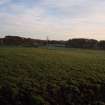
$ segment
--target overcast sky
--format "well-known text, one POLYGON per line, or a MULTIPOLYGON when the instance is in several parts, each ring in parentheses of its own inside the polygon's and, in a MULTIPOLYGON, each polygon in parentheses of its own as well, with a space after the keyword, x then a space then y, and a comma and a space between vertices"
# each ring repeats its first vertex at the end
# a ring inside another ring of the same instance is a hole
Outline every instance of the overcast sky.
POLYGON ((16 35, 41 39, 46 39, 47 35, 49 38, 50 39, 65 40, 71 38, 92 38, 100 40, 101 39, 105 39, 105 0, 0 0, 0 34, 2 38, 5 35, 16 35))

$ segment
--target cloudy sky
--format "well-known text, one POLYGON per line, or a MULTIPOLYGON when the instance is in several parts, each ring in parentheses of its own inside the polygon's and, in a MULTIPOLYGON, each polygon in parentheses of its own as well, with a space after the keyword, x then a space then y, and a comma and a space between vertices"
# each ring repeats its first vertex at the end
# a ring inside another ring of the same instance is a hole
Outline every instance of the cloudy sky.
POLYGON ((16 35, 26 37, 38 38, 42 39, 46 39, 47 35, 49 38, 50 39, 65 40, 71 38, 92 38, 100 40, 101 39, 105 39, 105 0, 0 0, 0 37, 2 37, 5 35, 16 35))

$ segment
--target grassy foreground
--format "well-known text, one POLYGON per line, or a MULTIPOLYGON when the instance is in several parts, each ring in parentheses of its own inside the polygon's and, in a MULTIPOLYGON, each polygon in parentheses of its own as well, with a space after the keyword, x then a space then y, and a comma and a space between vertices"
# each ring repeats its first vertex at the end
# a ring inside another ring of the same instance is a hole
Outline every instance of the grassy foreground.
POLYGON ((105 52, 103 51, 82 50, 78 49, 57 49, 25 48, 0 48, 0 101, 1 105, 103 105, 105 102, 105 52))

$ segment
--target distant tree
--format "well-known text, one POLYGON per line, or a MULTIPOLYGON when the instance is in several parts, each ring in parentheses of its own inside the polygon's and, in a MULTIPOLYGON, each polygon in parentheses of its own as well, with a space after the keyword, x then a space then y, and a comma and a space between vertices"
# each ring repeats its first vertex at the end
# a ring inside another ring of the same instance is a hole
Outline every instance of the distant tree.
POLYGON ((0 38, 0 45, 3 45, 4 43, 4 39, 2 38, 0 38))
POLYGON ((91 39, 86 39, 85 46, 85 48, 91 48, 89 49, 93 48, 97 48, 98 42, 97 40, 91 39))
POLYGON ((7 45, 21 45, 23 41, 23 39, 21 37, 17 36, 6 36, 4 39, 4 43, 7 45))
POLYGON ((105 49, 105 40, 101 40, 100 42, 99 40, 98 47, 101 49, 105 49))
POLYGON ((96 48, 98 43, 98 41, 93 39, 89 39, 79 38, 77 39, 71 39, 67 41, 67 45, 68 47, 79 48, 96 48))

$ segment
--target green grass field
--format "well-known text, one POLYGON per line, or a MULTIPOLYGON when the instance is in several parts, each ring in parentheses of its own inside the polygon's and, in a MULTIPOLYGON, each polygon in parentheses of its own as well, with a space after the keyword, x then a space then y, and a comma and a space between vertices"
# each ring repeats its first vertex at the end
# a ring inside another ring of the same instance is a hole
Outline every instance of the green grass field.
MULTIPOLYGON (((46 103, 46 105, 52 105, 50 101, 49 104, 47 102, 51 99, 47 99, 42 97, 48 96, 48 86, 49 86, 51 90, 55 91, 55 95, 57 90, 59 90, 61 86, 68 87, 72 85, 77 87, 81 84, 92 84, 92 85, 96 84, 98 85, 104 83, 105 79, 105 51, 90 50, 74 49, 57 49, 37 48, 17 48, 13 47, 15 48, 0 48, 0 85, 1 87, 8 83, 11 88, 15 91, 14 94, 18 91, 20 87, 28 89, 32 88, 33 94, 34 94, 41 97, 40 101, 41 100, 43 99, 46 103)), ((57 105, 61 105, 61 104, 54 104, 57 105)), ((54 100, 53 97, 52 100, 54 100)), ((58 101, 57 102, 53 102, 57 103, 58 101)), ((40 105, 42 104, 37 104, 40 105)))

